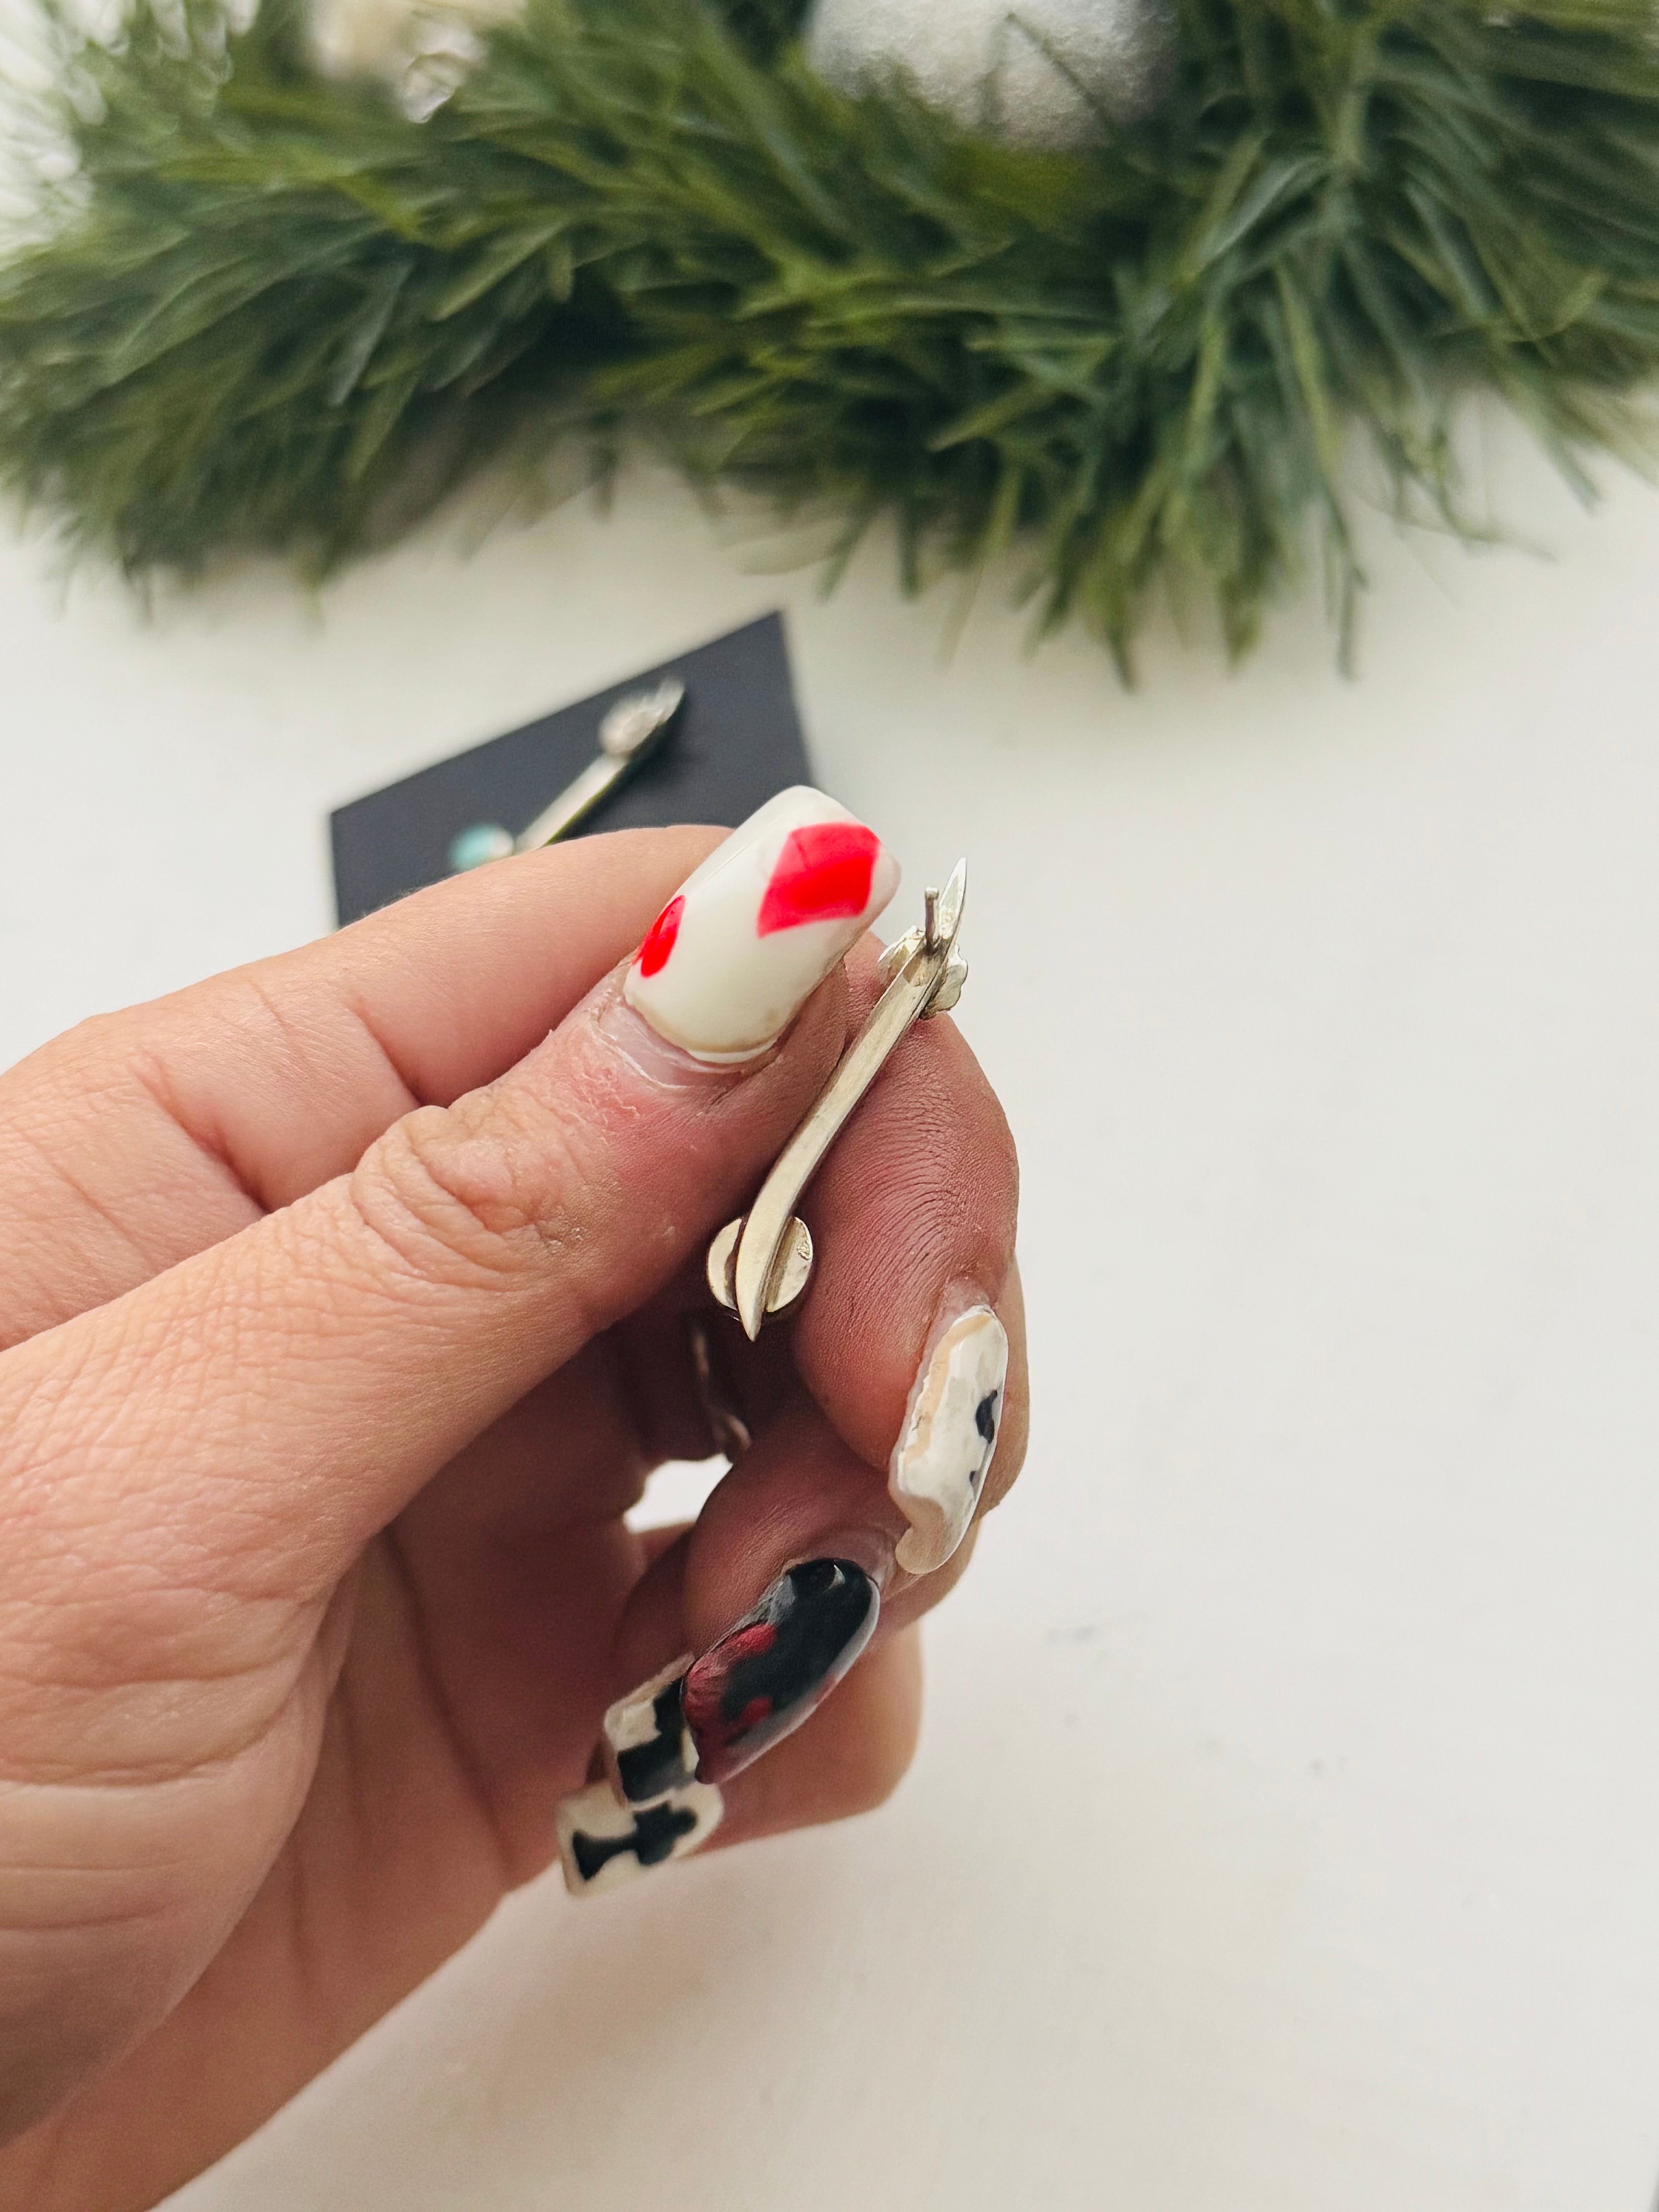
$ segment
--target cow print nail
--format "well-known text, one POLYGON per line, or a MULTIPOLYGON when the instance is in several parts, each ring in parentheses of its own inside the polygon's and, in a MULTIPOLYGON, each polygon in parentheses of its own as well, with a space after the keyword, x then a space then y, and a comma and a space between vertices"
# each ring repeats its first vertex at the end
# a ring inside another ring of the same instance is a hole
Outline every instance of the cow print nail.
POLYGON ((860 1567, 847 1560, 820 1558, 788 1569, 771 1583, 758 1603, 690 1668, 682 1688, 682 1710, 697 1749, 699 1780, 716 1784, 730 1779, 805 1720, 847 1673, 867 1644, 876 1625, 880 1601, 875 1583, 860 1567))
POLYGON ((690 1661, 686 1654, 610 1707, 605 1717, 602 1731, 605 1763, 620 1800, 633 1806, 648 1805, 694 1779, 697 1756, 681 1710, 682 1680, 690 1661))
POLYGON ((619 1805, 608 1784, 600 1782, 564 1798, 556 1808, 556 1829, 559 1855, 568 1889, 576 1897, 617 1887, 649 1869, 696 1850, 718 1826, 724 1808, 719 1789, 694 1782, 644 1808, 619 1805))
POLYGON ((896 1563, 908 1573, 928 1573, 945 1563, 957 1549, 972 1521, 996 1447, 1008 1357, 1007 1337, 994 1313, 981 1304, 961 1315, 937 1341, 918 1374, 889 1469, 889 1492, 911 1525, 896 1548, 896 1563))

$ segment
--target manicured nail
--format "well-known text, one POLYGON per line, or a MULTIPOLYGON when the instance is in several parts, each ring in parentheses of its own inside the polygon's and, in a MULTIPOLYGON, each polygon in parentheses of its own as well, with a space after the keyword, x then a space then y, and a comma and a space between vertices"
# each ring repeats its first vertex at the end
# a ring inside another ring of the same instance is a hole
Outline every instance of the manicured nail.
POLYGON ((978 1304, 958 1316, 933 1343, 912 1387, 904 1423, 890 1462, 889 1493, 912 1525, 896 1546, 896 1563, 909 1574, 927 1574, 945 1563, 960 1544, 973 1518, 996 1444, 1008 1357, 1007 1336, 992 1310, 978 1304))
POLYGON ((697 1748, 697 1777, 703 1783, 725 1783, 806 1720, 852 1666, 871 1638, 880 1607, 878 1585, 868 1572, 849 1560, 823 1557, 788 1568, 770 1584, 757 1604, 691 1666, 682 1686, 682 1711, 697 1748))
POLYGON ((681 1686, 691 1657, 686 1654, 607 1709, 602 1729, 605 1761, 619 1801, 634 1807, 647 1805, 690 1784, 695 1778, 697 1755, 681 1711, 681 1686))
POLYGON ((653 924, 626 975, 625 1000, 662 1036, 701 1060, 723 1063, 752 1058, 775 1042, 813 991, 887 905, 899 884, 899 867, 872 832, 827 796, 804 785, 780 793, 734 831, 686 881, 653 924))
POLYGON ((599 1782, 562 1799, 556 1808, 556 1826, 558 1850, 568 1890, 577 1897, 617 1887, 651 1868, 696 1850, 720 1823, 724 1806, 719 1789, 695 1781, 647 1808, 637 1808, 618 1804, 608 1783, 599 1782))

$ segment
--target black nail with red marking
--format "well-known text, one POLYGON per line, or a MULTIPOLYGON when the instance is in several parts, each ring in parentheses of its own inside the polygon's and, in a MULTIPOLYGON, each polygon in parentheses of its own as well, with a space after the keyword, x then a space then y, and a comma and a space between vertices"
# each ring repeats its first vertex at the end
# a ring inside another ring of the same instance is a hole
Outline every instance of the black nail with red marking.
POLYGON ((845 1559, 819 1559, 788 1568, 771 1583, 757 1604, 689 1669, 682 1686, 682 1712, 698 1753, 697 1776, 704 1783, 723 1783, 806 1720, 854 1664, 873 1633, 880 1607, 878 1587, 864 1569, 845 1559))

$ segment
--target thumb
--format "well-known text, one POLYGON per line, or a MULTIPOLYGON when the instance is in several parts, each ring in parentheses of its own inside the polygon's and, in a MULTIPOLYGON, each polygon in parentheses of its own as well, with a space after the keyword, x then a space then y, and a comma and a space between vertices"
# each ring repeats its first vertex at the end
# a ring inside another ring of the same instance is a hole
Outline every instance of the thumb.
POLYGON ((0 1509, 34 1527, 33 1557, 119 1558, 119 1576, 77 1575, 54 1610, 52 1638, 85 1637, 130 1605, 134 1576, 235 1603, 322 1599, 368 1540, 459 1449, 589 1340, 652 1295, 744 1200, 822 1081, 845 1037, 840 986, 813 993, 891 896, 898 871, 874 839, 816 793, 795 792, 763 810, 691 877, 627 970, 605 981, 507 1075, 447 1107, 424 1107, 391 1126, 349 1173, 120 1297, 0 1356, 0 1509), (767 902, 782 879, 792 919, 766 927, 767 902), (779 1050, 769 1043, 806 1006, 779 1050), (864 862, 848 869, 852 831, 864 862))

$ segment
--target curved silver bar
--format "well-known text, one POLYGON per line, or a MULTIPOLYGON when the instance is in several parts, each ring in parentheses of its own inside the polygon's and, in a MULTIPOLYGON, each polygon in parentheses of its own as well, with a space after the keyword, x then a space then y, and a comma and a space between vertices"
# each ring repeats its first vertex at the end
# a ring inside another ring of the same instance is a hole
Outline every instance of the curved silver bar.
POLYGON ((556 842, 580 822, 618 782, 635 773, 665 739, 685 698, 685 687, 678 678, 665 678, 650 690, 631 693, 614 703, 599 726, 599 753, 513 842, 513 851, 522 854, 556 842))
POLYGON ((820 1096, 780 1154, 740 1228, 728 1279, 732 1307, 750 1340, 757 1339, 769 1312, 777 1310, 776 1287, 795 1224, 794 1207, 836 1137, 912 1024, 928 1012, 952 984, 958 992, 963 970, 952 953, 965 900, 965 861, 960 861, 941 894, 927 893, 928 928, 900 939, 883 959, 888 986, 820 1096))

